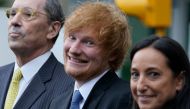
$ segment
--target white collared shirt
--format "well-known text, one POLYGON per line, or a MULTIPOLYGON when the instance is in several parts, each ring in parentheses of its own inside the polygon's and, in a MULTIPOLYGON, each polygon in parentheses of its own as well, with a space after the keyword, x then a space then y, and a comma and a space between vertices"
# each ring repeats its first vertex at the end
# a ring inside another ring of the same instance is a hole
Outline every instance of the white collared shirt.
MULTIPOLYGON (((20 68, 22 72, 23 77, 20 81, 19 85, 19 89, 18 94, 14 103, 14 105, 15 105, 25 90, 30 83, 33 78, 35 75, 43 65, 48 59, 50 57, 51 53, 49 50, 48 52, 44 53, 44 54, 39 56, 32 60, 27 63, 20 68)), ((16 61, 15 62, 14 73, 16 69, 19 68, 19 67, 16 61)))
POLYGON ((101 77, 107 73, 109 69, 107 69, 107 70, 103 72, 103 73, 92 79, 83 84, 79 89, 77 87, 77 82, 75 82, 74 91, 77 90, 79 90, 79 91, 81 94, 83 98, 83 99, 80 103, 80 109, 82 109, 82 108, 84 104, 92 89, 96 83, 101 77))

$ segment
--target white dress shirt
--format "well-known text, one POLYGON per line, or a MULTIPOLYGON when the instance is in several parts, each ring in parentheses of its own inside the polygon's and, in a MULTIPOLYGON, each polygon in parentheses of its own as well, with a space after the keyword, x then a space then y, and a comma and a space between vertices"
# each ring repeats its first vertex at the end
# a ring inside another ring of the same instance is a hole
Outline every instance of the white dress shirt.
POLYGON ((83 84, 80 88, 76 87, 79 85, 77 84, 79 83, 75 82, 74 91, 76 90, 80 90, 79 91, 81 94, 83 98, 83 99, 80 103, 80 109, 82 109, 82 108, 84 104, 92 89, 96 83, 101 77, 107 73, 109 69, 105 70, 107 71, 103 71, 105 72, 92 79, 83 84))
MULTIPOLYGON (((30 83, 33 78, 35 75, 47 60, 50 57, 51 53, 49 50, 48 52, 47 52, 44 54, 40 56, 39 56, 32 60, 27 63, 20 68, 22 73, 23 77, 20 81, 19 85, 19 89, 18 94, 15 101, 14 100, 14 104, 13 106, 15 105, 25 90, 30 83)), ((19 67, 16 61, 15 62, 14 73, 16 69, 19 68, 19 67)))

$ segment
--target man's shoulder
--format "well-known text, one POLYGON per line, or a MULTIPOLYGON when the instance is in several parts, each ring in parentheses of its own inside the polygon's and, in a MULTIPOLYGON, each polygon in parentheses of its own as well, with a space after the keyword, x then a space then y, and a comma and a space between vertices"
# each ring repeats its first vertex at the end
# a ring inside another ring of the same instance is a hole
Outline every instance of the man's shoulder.
MULTIPOLYGON (((130 103, 130 99, 131 95, 129 86, 129 82, 121 79, 120 78, 116 78, 116 75, 115 78, 111 79, 108 81, 104 81, 104 83, 100 82, 103 84, 99 84, 99 87, 93 88, 89 97, 88 98, 88 103, 86 103, 86 107, 90 108, 91 109, 96 106, 99 108, 97 109, 124 109, 128 107, 129 107, 130 103), (92 102, 94 103, 91 103, 92 102)), ((103 79, 105 79, 104 77, 103 79)), ((86 109, 88 108, 84 108, 86 109)))
POLYGON ((102 85, 106 87, 107 87, 108 90, 115 89, 113 90, 118 89, 124 89, 129 90, 129 81, 125 80, 124 80, 119 77, 118 76, 115 72, 111 71, 110 71, 104 75, 99 81, 98 83, 97 81, 97 85, 100 85, 102 88, 102 85))
POLYGON ((113 84, 110 89, 111 90, 118 90, 114 92, 116 93, 121 94, 130 94, 130 88, 129 81, 124 80, 120 78, 118 78, 120 79, 113 83, 113 84))
POLYGON ((118 82, 115 82, 116 87, 117 86, 119 86, 123 87, 124 86, 129 88, 129 80, 125 80, 121 78, 120 78, 116 81, 118 82))
POLYGON ((14 61, 13 63, 5 64, 7 65, 0 66, 0 71, 9 69, 14 67, 14 61))
POLYGON ((92 90, 92 92, 96 92, 98 90, 104 91, 105 93, 105 97, 107 94, 111 94, 112 97, 115 97, 113 96, 117 97, 121 95, 129 95, 130 93, 130 88, 129 81, 124 80, 118 77, 115 73, 116 72, 109 72, 103 76, 95 85, 92 90))

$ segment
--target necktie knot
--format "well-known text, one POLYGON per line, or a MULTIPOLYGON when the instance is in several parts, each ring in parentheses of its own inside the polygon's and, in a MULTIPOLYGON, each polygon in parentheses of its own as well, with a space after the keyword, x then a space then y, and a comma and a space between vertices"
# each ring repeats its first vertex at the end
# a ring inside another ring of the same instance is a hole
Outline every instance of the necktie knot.
POLYGON ((79 105, 83 98, 80 92, 78 91, 80 90, 76 90, 73 94, 71 104, 70 109, 79 109, 79 105))
POLYGON ((18 68, 13 75, 12 81, 17 82, 19 82, 22 78, 22 74, 20 68, 18 68))

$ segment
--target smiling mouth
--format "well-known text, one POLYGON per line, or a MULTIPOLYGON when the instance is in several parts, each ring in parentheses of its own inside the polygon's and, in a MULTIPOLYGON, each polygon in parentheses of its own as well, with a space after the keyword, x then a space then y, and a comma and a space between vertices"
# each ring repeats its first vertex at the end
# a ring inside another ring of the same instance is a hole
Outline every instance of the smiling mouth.
POLYGON ((88 61, 81 59, 73 57, 68 56, 69 61, 76 63, 88 63, 88 61))
POLYGON ((150 102, 153 97, 156 97, 153 95, 138 95, 138 98, 141 103, 146 103, 150 102))
POLYGON ((154 95, 136 95, 139 97, 146 98, 150 98, 156 96, 154 95))

